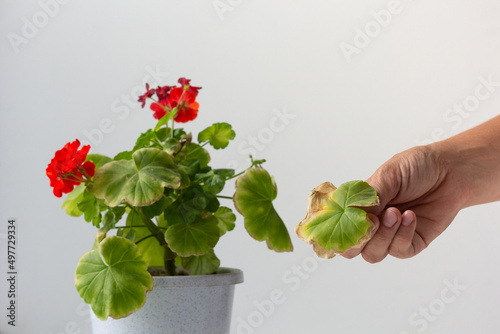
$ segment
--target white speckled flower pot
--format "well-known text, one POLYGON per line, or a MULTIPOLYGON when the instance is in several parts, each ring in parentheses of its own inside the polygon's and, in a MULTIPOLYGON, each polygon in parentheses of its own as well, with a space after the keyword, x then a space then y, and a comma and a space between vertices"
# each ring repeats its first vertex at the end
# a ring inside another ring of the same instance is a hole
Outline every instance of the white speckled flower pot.
POLYGON ((217 274, 198 276, 153 276, 154 282, 153 291, 149 292, 144 307, 126 318, 116 320, 109 317, 106 321, 101 321, 90 311, 94 334, 221 334, 229 333, 235 284, 243 282, 243 272, 237 269, 227 268, 220 268, 217 274))

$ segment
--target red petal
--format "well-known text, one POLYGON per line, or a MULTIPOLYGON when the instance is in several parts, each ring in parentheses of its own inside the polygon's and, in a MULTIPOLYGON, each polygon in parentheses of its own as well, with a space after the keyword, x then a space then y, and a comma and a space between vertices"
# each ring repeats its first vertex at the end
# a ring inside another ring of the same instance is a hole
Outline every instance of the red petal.
POLYGON ((82 166, 85 170, 89 177, 93 177, 95 173, 95 165, 94 163, 90 161, 86 161, 82 166))

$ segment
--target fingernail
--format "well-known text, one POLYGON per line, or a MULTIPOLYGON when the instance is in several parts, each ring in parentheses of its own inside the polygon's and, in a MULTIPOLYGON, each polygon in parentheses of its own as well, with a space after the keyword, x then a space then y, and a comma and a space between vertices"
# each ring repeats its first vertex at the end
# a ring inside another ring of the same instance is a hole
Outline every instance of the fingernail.
POLYGON ((397 221, 397 217, 396 213, 392 210, 387 210, 385 214, 384 213, 383 222, 382 220, 383 225, 389 228, 390 228, 395 225, 395 224, 397 221))
POLYGON ((402 217, 402 225, 407 226, 411 225, 412 224, 414 219, 413 218, 413 214, 409 213, 410 212, 405 212, 402 217))

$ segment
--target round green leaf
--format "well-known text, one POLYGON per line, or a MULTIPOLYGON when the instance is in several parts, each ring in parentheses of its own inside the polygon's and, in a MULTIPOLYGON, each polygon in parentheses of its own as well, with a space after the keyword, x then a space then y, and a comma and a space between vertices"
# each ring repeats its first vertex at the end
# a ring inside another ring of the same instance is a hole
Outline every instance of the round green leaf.
POLYGON ((272 201, 277 197, 277 189, 274 180, 264 168, 249 168, 245 173, 237 179, 235 186, 236 190, 233 198, 236 209, 245 217, 245 226, 249 234, 258 241, 266 241, 269 248, 279 252, 288 251, 292 251, 293 247, 286 227, 273 206, 272 201))
POLYGON ((360 208, 378 205, 379 201, 376 191, 367 183, 363 181, 353 181, 342 184, 338 189, 328 182, 324 183, 314 189, 309 196, 309 208, 306 218, 295 228, 299 237, 308 243, 313 244, 315 252, 321 257, 330 258, 351 248, 361 247, 366 241, 370 239, 373 226, 367 217, 367 212, 360 208))
POLYGON ((169 227, 165 234, 165 238, 171 250, 181 256, 185 257, 195 255, 202 255, 214 248, 218 241, 220 236, 218 221, 215 217, 211 216, 203 219, 199 218, 192 224, 179 223, 169 227))
POLYGON ((102 240, 97 249, 86 253, 81 257, 76 270, 75 283, 78 292, 83 300, 90 305, 96 316, 102 320, 106 320, 108 316, 117 319, 125 317, 141 308, 146 300, 146 292, 153 290, 153 280, 147 269, 147 265, 143 260, 137 245, 122 237, 112 236, 102 240))
POLYGON ((183 267, 188 270, 190 275, 203 275, 212 274, 216 272, 220 265, 220 260, 216 256, 213 250, 208 251, 210 252, 200 256, 193 256, 181 258, 183 267))
POLYGON ((175 162, 182 165, 186 166, 190 166, 195 163, 199 164, 200 167, 207 167, 210 160, 210 156, 207 150, 197 144, 191 142, 185 144, 183 148, 175 157, 175 162))
POLYGON ((233 230, 235 226, 236 216, 232 211, 230 208, 224 207, 219 207, 215 213, 214 212, 215 219, 216 217, 218 221, 218 225, 220 232, 220 236, 224 235, 227 231, 229 231, 233 230))
POLYGON ((155 202, 161 198, 164 191, 164 187, 177 188, 180 186, 181 177, 171 157, 165 152, 159 149, 153 148, 145 148, 135 151, 132 156, 133 160, 122 160, 109 162, 97 170, 94 177, 94 183, 93 190, 96 197, 105 199, 106 204, 112 207, 118 205, 124 200, 133 206, 146 206, 155 202))
POLYGON ((234 139, 236 134, 232 129, 231 125, 227 123, 223 122, 221 123, 215 123, 209 127, 199 133, 198 138, 198 142, 202 143, 203 142, 208 141, 210 145, 217 149, 222 149, 228 146, 230 140, 234 139))

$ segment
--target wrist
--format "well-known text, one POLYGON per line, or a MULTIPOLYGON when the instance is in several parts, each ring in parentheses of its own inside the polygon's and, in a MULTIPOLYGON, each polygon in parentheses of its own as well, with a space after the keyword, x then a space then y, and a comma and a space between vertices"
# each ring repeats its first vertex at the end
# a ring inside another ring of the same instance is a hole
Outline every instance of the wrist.
POLYGON ((447 182, 452 182, 456 185, 457 193, 457 200, 460 200, 462 208, 471 206, 500 200, 500 152, 494 150, 491 146, 489 141, 484 141, 480 136, 471 136, 466 133, 438 142, 428 145, 430 149, 434 151, 441 167, 446 174, 447 182))

